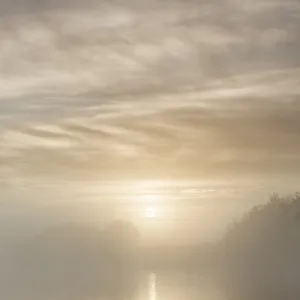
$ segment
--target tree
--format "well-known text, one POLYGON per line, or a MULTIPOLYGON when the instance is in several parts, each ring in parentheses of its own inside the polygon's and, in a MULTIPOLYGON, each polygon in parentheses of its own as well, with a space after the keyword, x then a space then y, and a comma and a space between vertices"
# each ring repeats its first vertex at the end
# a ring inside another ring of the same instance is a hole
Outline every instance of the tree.
POLYGON ((231 226, 221 243, 220 268, 220 277, 223 289, 231 299, 248 299, 252 300, 285 299, 300 299, 300 195, 297 194, 291 197, 283 198, 276 195, 272 196, 267 204, 255 207, 249 212, 238 222, 231 226))

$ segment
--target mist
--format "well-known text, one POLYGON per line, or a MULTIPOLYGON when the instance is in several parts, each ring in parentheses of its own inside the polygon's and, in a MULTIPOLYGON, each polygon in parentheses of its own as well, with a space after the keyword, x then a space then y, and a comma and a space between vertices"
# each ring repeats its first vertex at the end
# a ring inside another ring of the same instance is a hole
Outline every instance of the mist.
POLYGON ((0 295, 1 299, 79 300, 208 299, 249 300, 298 299, 298 223, 299 195, 287 197, 299 190, 300 151, 299 56, 300 4, 298 0, 166 0, 99 0, 0 0, 0 295), (269 199, 274 192, 282 196, 269 199))

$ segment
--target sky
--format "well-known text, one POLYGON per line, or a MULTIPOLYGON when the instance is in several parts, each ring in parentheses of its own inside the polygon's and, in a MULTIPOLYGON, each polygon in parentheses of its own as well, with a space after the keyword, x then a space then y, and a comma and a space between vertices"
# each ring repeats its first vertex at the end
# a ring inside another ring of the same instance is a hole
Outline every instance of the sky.
MULTIPOLYGON (((300 116, 300 61, 299 56, 300 4, 299 0, 184 0, 121 0, 107 1, 85 0, 0 0, 0 181, 6 203, 21 196, 25 199, 37 199, 44 183, 49 185, 53 193, 43 193, 43 201, 67 196, 59 192, 62 185, 70 190, 78 190, 81 182, 92 182, 152 179, 247 182, 259 182, 280 178, 283 185, 299 177, 300 159, 300 116), (51 184, 56 184, 54 193, 51 184), (12 185, 14 190, 5 190, 12 185)), ((14 202, 9 206, 28 208, 14 202)))
POLYGON ((7 181, 22 178, 36 180, 88 178, 94 179, 151 178, 226 178, 233 176, 251 178, 281 174, 298 174, 300 163, 298 133, 300 125, 299 116, 299 54, 300 3, 294 0, 280 1, 271 0, 181 1, 95 1, 45 0, 41 1, 19 0, 0 0, 0 87, 0 135, 1 179, 7 181))

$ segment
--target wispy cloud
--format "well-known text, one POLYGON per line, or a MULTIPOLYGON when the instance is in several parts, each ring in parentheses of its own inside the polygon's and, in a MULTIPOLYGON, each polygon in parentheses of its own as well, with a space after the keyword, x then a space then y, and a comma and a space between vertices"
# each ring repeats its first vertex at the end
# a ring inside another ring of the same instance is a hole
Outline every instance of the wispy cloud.
POLYGON ((1 1, 0 34, 0 112, 1 176, 6 178, 20 174, 24 176, 94 176, 102 177, 131 176, 205 176, 228 173, 249 174, 253 172, 296 171, 300 164, 298 136, 299 84, 299 57, 300 44, 298 40, 300 4, 296 1, 239 1, 210 1, 198 3, 194 1, 171 1, 167 4, 155 1, 96 2, 46 1, 39 5, 32 1, 15 1, 1 1))

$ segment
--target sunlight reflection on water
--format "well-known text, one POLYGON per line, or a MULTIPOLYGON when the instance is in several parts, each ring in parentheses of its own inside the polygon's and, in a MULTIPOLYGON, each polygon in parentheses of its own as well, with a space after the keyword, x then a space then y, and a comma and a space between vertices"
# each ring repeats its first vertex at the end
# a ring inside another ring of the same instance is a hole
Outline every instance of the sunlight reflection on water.
POLYGON ((157 300, 156 287, 156 274, 154 273, 150 273, 148 277, 148 300, 157 300))

